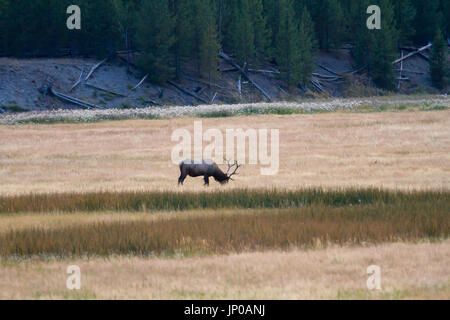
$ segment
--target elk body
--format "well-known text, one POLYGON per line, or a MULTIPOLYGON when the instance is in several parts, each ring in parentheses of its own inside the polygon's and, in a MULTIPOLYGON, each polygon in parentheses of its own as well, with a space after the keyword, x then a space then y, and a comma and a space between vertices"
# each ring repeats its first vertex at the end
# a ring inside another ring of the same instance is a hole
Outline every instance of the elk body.
POLYGON ((202 160, 195 160, 187 159, 180 162, 180 176, 177 183, 183 185, 184 181, 187 176, 196 177, 203 176, 206 187, 209 185, 209 177, 213 177, 216 181, 222 184, 225 184, 229 182, 229 180, 233 180, 231 177, 237 173, 237 169, 241 166, 236 161, 232 166, 227 160, 228 168, 226 173, 223 172, 214 161, 208 159, 202 160), (233 167, 235 167, 234 171, 231 174, 230 172, 233 167))

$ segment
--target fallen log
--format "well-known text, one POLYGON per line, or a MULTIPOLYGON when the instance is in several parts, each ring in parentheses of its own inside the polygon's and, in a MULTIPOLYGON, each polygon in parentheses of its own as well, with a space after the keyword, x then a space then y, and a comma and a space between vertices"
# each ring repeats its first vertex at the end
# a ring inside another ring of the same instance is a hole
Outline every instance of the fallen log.
POLYGON ((193 81, 199 83, 206 84, 204 85, 212 86, 216 87, 220 89, 228 89, 226 88, 221 86, 213 83, 208 83, 210 82, 206 81, 192 77, 186 74, 184 74, 184 78, 186 78, 188 80, 193 81))
POLYGON ((217 93, 216 91, 212 99, 211 100, 211 105, 213 103, 217 95, 217 93))
POLYGON ((90 71, 87 76, 86 75, 85 81, 87 81, 96 69, 102 65, 103 63, 107 61, 107 59, 105 59, 103 60, 92 67, 90 71))
POLYGON ((207 104, 208 104, 208 102, 195 94, 195 93, 190 92, 185 89, 182 88, 182 87, 170 80, 167 80, 167 83, 173 86, 179 90, 180 91, 192 97, 193 97, 199 101, 204 103, 207 104))
POLYGON ((120 55, 118 55, 119 59, 128 64, 129 65, 134 66, 132 67, 136 67, 138 66, 134 63, 130 61, 127 61, 127 58, 124 57, 120 55))
POLYGON ((324 90, 320 84, 317 80, 312 79, 311 82, 316 89, 320 92, 324 92, 324 90))
POLYGON ((128 96, 112 91, 111 91, 105 88, 101 87, 88 83, 86 83, 86 86, 102 91, 115 95, 123 97, 127 97, 128 96))
POLYGON ((116 51, 116 54, 123 54, 134 53, 138 53, 141 51, 135 50, 120 50, 116 51))
POLYGON ((145 99, 145 102, 150 103, 154 105, 160 106, 161 104, 149 98, 148 97, 146 101, 145 99))
POLYGON ((418 53, 419 56, 427 61, 430 61, 430 58, 421 52, 418 53))
POLYGON ((334 76, 324 75, 317 73, 312 73, 312 75, 320 78, 329 79, 341 78, 342 77, 334 76))
MULTIPOLYGON (((400 69, 400 74, 398 80, 399 80, 398 83, 398 89, 400 89, 402 76, 403 68, 403 59, 400 64, 401 64, 400 69)), ((401 52, 402 57, 402 59, 404 55, 403 54, 403 49, 401 52)))
POLYGON ((316 64, 317 66, 330 73, 335 75, 336 76, 340 77, 341 75, 334 71, 324 66, 317 63, 316 64))
POLYGON ((49 88, 50 93, 55 96, 61 99, 66 101, 86 108, 91 108, 104 109, 106 108, 93 104, 89 103, 89 102, 78 99, 61 93, 55 91, 51 88, 49 88))
POLYGON ((417 47, 407 46, 402 46, 398 48, 401 50, 416 51, 419 49, 417 47))
POLYGON ((267 70, 259 69, 248 69, 249 72, 258 73, 263 73, 276 74, 280 74, 280 71, 267 70))
POLYGON ((221 51, 219 55, 220 57, 226 61, 231 65, 237 69, 238 69, 242 76, 245 78, 256 88, 270 101, 272 101, 272 100, 268 94, 257 84, 253 81, 243 69, 238 65, 227 55, 222 51, 221 51))
POLYGON ((398 63, 415 55, 427 49, 432 47, 432 45, 430 42, 429 44, 414 51, 394 61, 393 64, 394 64, 398 63))
POLYGON ((278 85, 279 90, 284 94, 289 96, 289 93, 285 91, 282 87, 278 85))
MULTIPOLYGON (((424 72, 415 71, 407 69, 405 69, 403 68, 402 72, 410 73, 419 74, 424 74, 424 72)), ((394 71, 400 71, 400 69, 394 69, 394 71)))
POLYGON ((242 101, 242 75, 239 75, 238 84, 237 82, 237 87, 239 94, 240 101, 242 101))
POLYGON ((69 91, 70 92, 75 88, 81 83, 82 77, 84 70, 85 69, 83 69, 80 74, 79 78, 75 84, 73 85, 69 91))
POLYGON ((334 77, 336 78, 328 78, 320 79, 320 81, 330 82, 334 82, 342 80, 342 78, 338 77, 334 77))
POLYGON ((145 75, 141 81, 134 87, 130 90, 134 90, 133 91, 135 90, 146 80, 149 75, 148 73, 147 75, 145 75))
POLYGON ((220 72, 235 72, 240 71, 236 68, 230 68, 228 69, 220 70, 220 72))
POLYGON ((343 72, 345 73, 343 74, 350 75, 355 74, 361 71, 367 67, 365 66, 363 66, 359 68, 352 71, 343 72))

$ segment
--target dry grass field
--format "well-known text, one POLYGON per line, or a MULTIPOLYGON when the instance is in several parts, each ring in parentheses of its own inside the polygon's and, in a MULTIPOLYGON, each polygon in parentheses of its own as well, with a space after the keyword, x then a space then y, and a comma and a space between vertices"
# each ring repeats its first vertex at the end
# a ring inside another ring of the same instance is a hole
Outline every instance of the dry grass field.
POLYGON ((64 260, 9 262, 0 262, 0 299, 449 299, 450 285, 450 242, 419 244, 394 243, 368 247, 338 247, 316 250, 302 250, 258 252, 196 258, 138 258, 131 256, 114 256, 107 258, 64 260), (72 264, 79 265, 82 272, 82 289, 78 291, 68 291, 65 286, 67 277, 66 268, 72 264), (366 285, 368 265, 380 265, 382 291, 368 291, 366 285))
MULTIPOLYGON (((238 179, 224 188, 268 188, 277 187, 293 189, 312 186, 325 187, 360 187, 373 186, 396 189, 440 189, 450 187, 450 111, 431 111, 425 112, 331 113, 308 115, 269 115, 203 119, 203 128, 217 128, 223 130, 227 128, 280 128, 280 170, 276 176, 261 176, 259 165, 244 165, 238 179)), ((28 125, 0 126, 0 195, 14 194, 56 192, 115 190, 177 190, 178 166, 171 163, 171 133, 178 128, 185 128, 193 132, 193 118, 179 118, 168 120, 131 120, 82 124, 28 125)), ((188 177, 183 190, 204 191, 202 178, 193 179, 188 177)), ((210 190, 223 188, 212 181, 210 190)))
POLYGON ((450 244, 449 240, 450 184, 450 109, 438 111, 352 113, 343 111, 317 114, 258 115, 211 118, 176 118, 168 120, 131 120, 75 123, 0 125, 0 299, 344 299, 450 299, 450 244), (262 176, 258 165, 244 165, 235 180, 224 187, 212 180, 210 189, 203 187, 203 179, 188 177, 183 187, 177 187, 179 167, 171 163, 171 135, 174 129, 185 128, 192 132, 194 120, 203 120, 203 129, 252 128, 280 129, 280 170, 276 176, 262 176), (66 287, 66 267, 73 264, 81 266, 82 290, 70 292, 66 287), (382 274, 382 291, 368 291, 366 267, 374 264, 380 266, 382 274))

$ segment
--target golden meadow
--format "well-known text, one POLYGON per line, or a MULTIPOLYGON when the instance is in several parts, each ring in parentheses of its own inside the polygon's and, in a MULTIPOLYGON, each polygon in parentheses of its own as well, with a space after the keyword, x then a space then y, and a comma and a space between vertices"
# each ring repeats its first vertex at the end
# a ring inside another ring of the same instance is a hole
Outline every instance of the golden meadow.
POLYGON ((107 256, 113 254, 128 254, 142 256, 158 256, 218 254, 262 250, 321 247, 331 245, 365 245, 396 241, 440 240, 449 237, 450 191, 397 191, 372 188, 329 190, 311 188, 293 191, 281 190, 258 190, 236 189, 228 191, 198 192, 106 192, 82 193, 38 194, 0 197, 0 215, 11 216, 31 213, 35 215, 107 212, 111 215, 115 212, 142 213, 151 215, 157 212, 166 212, 169 218, 160 220, 104 221, 47 228, 36 226, 19 230, 12 230, 0 233, 0 254, 2 258, 31 257, 58 257, 107 256), (171 214, 195 209, 200 214, 184 218, 179 214, 170 219, 171 214))

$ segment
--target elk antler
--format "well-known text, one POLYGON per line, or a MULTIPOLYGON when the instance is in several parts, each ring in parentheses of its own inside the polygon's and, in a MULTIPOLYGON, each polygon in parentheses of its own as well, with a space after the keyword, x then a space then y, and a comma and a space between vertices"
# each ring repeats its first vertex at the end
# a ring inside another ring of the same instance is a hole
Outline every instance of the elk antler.
POLYGON ((226 160, 228 167, 226 174, 229 179, 232 180, 234 179, 230 178, 234 175, 238 175, 237 171, 238 169, 241 165, 238 164, 238 161, 235 161, 234 164, 231 165, 229 160, 226 160), (234 171, 230 174, 229 175, 230 170, 234 167, 235 167, 234 171))

